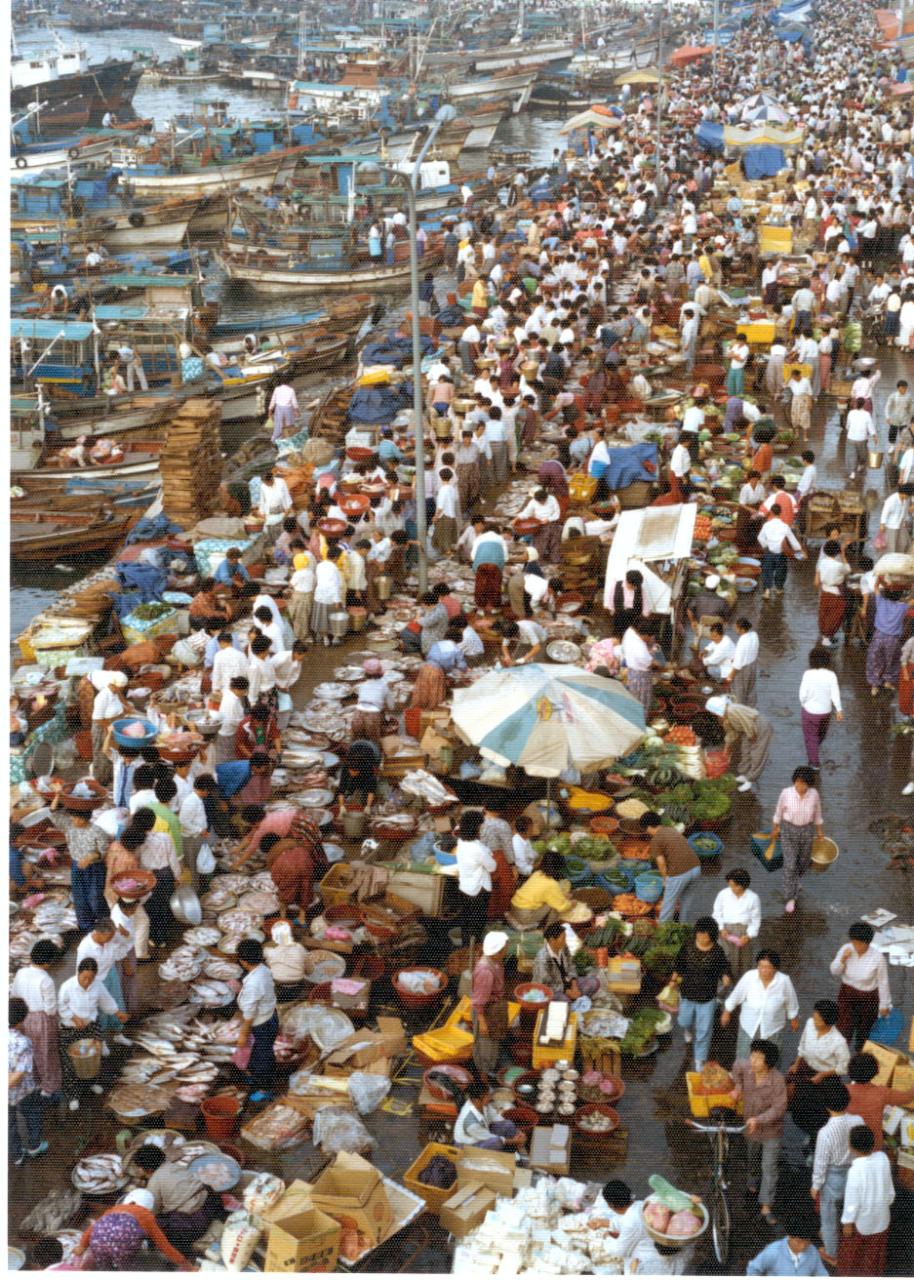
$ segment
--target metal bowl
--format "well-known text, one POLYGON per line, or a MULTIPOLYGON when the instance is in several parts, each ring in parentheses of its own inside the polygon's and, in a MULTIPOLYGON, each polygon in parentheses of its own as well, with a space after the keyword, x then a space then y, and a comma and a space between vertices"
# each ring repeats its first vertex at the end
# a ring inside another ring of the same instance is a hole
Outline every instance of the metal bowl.
POLYGON ((201 925, 203 914, 199 898, 190 885, 180 885, 174 891, 170 900, 170 906, 172 913, 179 922, 191 926, 201 925))
POLYGON ((581 657, 581 647, 573 642, 565 640, 553 640, 546 645, 546 656, 555 663, 569 664, 578 662, 581 657))

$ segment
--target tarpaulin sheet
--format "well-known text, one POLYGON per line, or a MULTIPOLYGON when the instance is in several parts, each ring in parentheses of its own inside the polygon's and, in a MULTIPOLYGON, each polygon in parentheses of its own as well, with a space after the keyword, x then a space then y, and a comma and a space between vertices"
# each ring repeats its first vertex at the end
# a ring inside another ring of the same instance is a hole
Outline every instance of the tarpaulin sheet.
POLYGON ((699 144, 708 150, 723 151, 725 144, 724 139, 725 135, 724 126, 707 121, 703 121, 696 129, 695 136, 699 144))
POLYGON ((750 181, 774 176, 784 168, 786 163, 783 150, 779 147, 766 145, 747 148, 744 153, 743 161, 746 178, 750 181))
POLYGON ((348 415, 350 421, 374 424, 384 424, 392 422, 400 410, 412 403, 412 385, 408 381, 395 388, 388 386, 381 386, 357 388, 349 404, 348 415))
MULTIPOLYGON (((384 340, 367 344, 362 353, 362 365, 393 365, 399 369, 412 360, 412 337, 400 337, 392 330, 384 340)), ((424 356, 434 349, 434 343, 427 335, 420 335, 421 354, 424 356)))
POLYGON ((181 527, 173 522, 164 513, 153 517, 143 517, 133 528, 126 538, 127 545, 138 542, 155 542, 166 538, 170 535, 181 531, 181 527))
POLYGON ((614 447, 609 449, 610 462, 602 475, 611 490, 622 489, 635 482, 657 480, 657 447, 653 442, 625 447, 614 447))
POLYGON ((162 593, 167 590, 168 582, 167 572, 153 565, 124 562, 118 562, 115 567, 122 587, 138 591, 143 603, 149 603, 161 600, 162 593))

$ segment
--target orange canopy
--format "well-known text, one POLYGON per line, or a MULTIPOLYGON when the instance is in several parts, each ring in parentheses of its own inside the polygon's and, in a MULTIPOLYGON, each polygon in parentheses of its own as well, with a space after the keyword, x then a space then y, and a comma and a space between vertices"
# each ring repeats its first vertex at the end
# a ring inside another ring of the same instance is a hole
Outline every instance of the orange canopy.
POLYGON ((676 67, 683 67, 712 53, 714 48, 713 44, 704 46, 683 46, 676 49, 669 58, 670 64, 676 67))
POLYGON ((884 40, 896 40, 900 34, 900 22, 896 12, 888 9, 877 9, 874 14, 884 40))

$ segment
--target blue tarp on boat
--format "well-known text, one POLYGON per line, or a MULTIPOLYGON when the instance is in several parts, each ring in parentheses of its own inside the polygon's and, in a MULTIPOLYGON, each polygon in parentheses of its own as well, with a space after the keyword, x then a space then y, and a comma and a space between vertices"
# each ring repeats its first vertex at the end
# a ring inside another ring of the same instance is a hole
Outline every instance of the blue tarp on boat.
POLYGON ((751 181, 774 176, 786 167, 785 155, 782 148, 774 145, 761 145, 746 148, 743 154, 743 165, 746 178, 751 181))

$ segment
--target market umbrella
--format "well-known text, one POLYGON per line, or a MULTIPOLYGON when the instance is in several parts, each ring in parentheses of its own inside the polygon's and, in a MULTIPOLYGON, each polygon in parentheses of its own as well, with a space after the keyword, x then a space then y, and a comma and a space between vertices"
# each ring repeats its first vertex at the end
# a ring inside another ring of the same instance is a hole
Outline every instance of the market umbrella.
POLYGON ((765 93, 758 93, 750 97, 743 102, 740 109, 740 120, 751 122, 770 122, 778 124, 787 124, 790 120, 790 116, 773 97, 765 93))
POLYGON ((712 53, 714 49, 713 45, 694 46, 690 45, 685 45, 674 50, 669 59, 669 63, 675 67, 683 67, 701 59, 712 53))
POLYGON ((620 128, 623 123, 623 118, 605 107, 596 104, 585 110, 580 112, 571 118, 560 128, 559 133, 564 135, 584 127, 591 126, 597 128, 614 130, 620 128))
POLYGON ((645 721, 642 706, 620 683, 569 664, 531 664, 493 671, 468 688, 454 693, 452 720, 463 740, 478 747, 481 755, 503 766, 515 764, 531 776, 553 778, 572 766, 583 773, 608 764, 630 752, 644 737, 645 721))
POLYGON ((623 73, 613 79, 615 85, 651 85, 659 83, 662 79, 660 72, 653 69, 646 68, 623 73))

